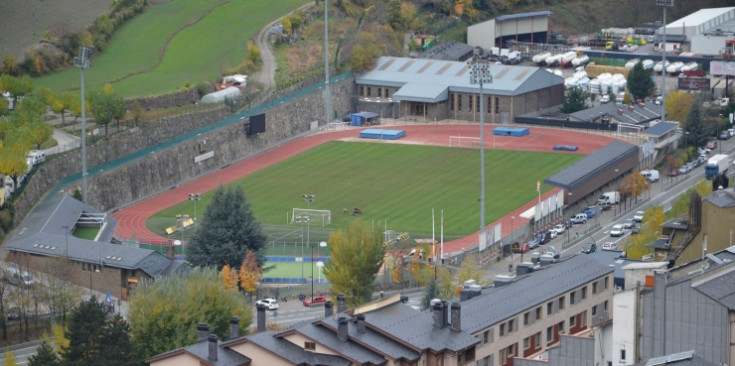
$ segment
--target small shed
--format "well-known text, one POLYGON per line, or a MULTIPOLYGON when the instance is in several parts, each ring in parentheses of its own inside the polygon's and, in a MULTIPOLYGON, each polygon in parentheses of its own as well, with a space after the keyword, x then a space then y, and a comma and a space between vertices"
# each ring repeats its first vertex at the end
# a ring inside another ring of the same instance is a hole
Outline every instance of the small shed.
POLYGON ((351 126, 375 125, 379 124, 378 114, 371 112, 360 112, 358 113, 351 114, 351 126))

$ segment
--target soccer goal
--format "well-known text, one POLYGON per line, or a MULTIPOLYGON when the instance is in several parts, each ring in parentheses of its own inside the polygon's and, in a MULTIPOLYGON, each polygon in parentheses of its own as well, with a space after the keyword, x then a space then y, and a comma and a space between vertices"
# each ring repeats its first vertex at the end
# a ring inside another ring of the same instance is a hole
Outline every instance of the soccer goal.
POLYGON ((331 211, 329 210, 308 209, 298 208, 293 208, 291 219, 291 224, 296 223, 321 223, 323 227, 324 225, 331 224, 331 211))
POLYGON ((449 136, 449 147, 479 147, 481 143, 480 138, 476 137, 453 136, 449 136))
POLYGON ((640 132, 642 132, 645 127, 637 125, 625 123, 619 123, 617 127, 617 131, 618 135, 625 136, 633 136, 637 137, 638 136, 640 132))

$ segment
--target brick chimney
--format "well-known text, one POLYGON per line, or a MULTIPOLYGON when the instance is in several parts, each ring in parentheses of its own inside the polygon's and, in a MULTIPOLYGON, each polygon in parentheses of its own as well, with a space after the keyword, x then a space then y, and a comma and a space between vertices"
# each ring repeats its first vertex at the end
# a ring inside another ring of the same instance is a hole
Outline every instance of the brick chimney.
POLYGON ((337 312, 338 314, 343 313, 346 309, 346 295, 344 294, 338 294, 337 297, 337 312))
POLYGON ((325 310, 325 318, 329 318, 332 317, 333 311, 333 305, 332 301, 327 301, 324 306, 325 310))
POLYGON ((357 323, 356 321, 357 328, 357 332, 361 334, 365 334, 366 330, 365 321, 365 315, 363 314, 358 314, 357 317, 357 323))
POLYGON ((240 318, 236 316, 232 316, 229 322, 230 326, 229 337, 229 339, 234 339, 239 338, 240 334, 239 327, 240 318))
POLYGON ((208 360, 211 361, 217 361, 218 359, 218 355, 217 336, 213 334, 209 335, 208 342, 209 349, 208 356, 208 360))
POLYGON ((262 332, 266 331, 266 307, 267 306, 258 304, 257 306, 256 304, 257 310, 257 330, 258 332, 262 332))
POLYGON ((343 342, 347 342, 348 338, 348 320, 346 316, 340 316, 338 319, 338 339, 343 342))
POLYGON ((204 341, 208 339, 209 333, 209 328, 207 324, 203 323, 199 323, 197 326, 197 338, 198 342, 204 341))
POLYGON ((456 332, 460 332, 461 330, 461 304, 458 302, 454 302, 451 306, 451 329, 456 332))

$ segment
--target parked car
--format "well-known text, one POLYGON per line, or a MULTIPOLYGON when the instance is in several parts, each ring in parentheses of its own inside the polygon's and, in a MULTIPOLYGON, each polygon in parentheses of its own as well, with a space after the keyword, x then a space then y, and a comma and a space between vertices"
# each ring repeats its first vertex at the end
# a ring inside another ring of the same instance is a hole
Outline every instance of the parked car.
POLYGON ((597 247, 596 244, 592 243, 589 243, 584 245, 582 250, 581 253, 588 254, 592 253, 597 251, 597 247))
POLYGON ((566 225, 562 224, 558 224, 552 229, 558 234, 562 234, 566 229, 566 225))
POLYGON ((554 230, 553 229, 549 231, 549 235, 551 239, 553 239, 559 234, 554 230))
POLYGON ((600 103, 602 104, 606 104, 610 102, 610 96, 606 94, 600 98, 600 103))
POLYGON ((635 221, 631 218, 630 219, 626 219, 623 224, 623 226, 625 229, 629 229, 633 227, 635 225, 635 221))
POLYGON ((717 148, 717 141, 715 140, 712 140, 708 141, 705 147, 707 149, 711 151, 717 148))
POLYGON ((586 223, 588 216, 584 213, 580 213, 571 218, 571 222, 574 224, 577 224, 586 223))
POLYGON ((728 132, 731 137, 735 136, 735 129, 731 128, 732 129, 728 129, 728 132))
POLYGON ((532 239, 534 240, 530 240, 526 243, 523 244, 527 244, 529 250, 532 250, 538 248, 540 245, 540 241, 537 239, 532 239))
POLYGON ((536 239, 538 242, 538 244, 542 245, 547 243, 550 242, 551 238, 550 232, 546 231, 541 231, 543 232, 538 233, 536 239))
POLYGON ((639 233, 640 227, 641 226, 635 225, 631 228, 631 235, 635 235, 639 233))
POLYGON ((679 175, 679 171, 677 170, 670 170, 667 174, 667 176, 672 177, 674 177, 679 175))
POLYGON ((512 248, 515 253, 525 253, 529 251, 530 249, 529 243, 527 242, 523 242, 525 243, 514 243, 512 248))
POLYGON ((265 306, 268 310, 277 310, 279 306, 277 299, 273 298, 265 298, 256 301, 256 305, 261 305, 265 306))
POLYGON ((612 242, 606 242, 602 244, 601 249, 602 250, 620 250, 617 248, 619 248, 617 244, 612 242))
POLYGON ((615 237, 621 236, 624 235, 625 231, 625 230, 624 226, 620 224, 617 224, 613 226, 610 231, 610 236, 615 237))
POLYGON ((642 222, 644 213, 644 211, 636 211, 633 217, 633 220, 637 222, 642 222))
POLYGON ((597 208, 593 206, 591 206, 584 209, 583 213, 587 215, 587 218, 592 218, 596 216, 597 212, 597 208))
POLYGON ((725 130, 723 132, 722 130, 718 137, 719 140, 728 140, 730 137, 729 131, 725 130))
POLYGON ((327 298, 324 296, 319 295, 321 296, 315 296, 312 298, 307 298, 303 301, 303 305, 306 306, 311 306, 317 304, 322 304, 327 302, 327 298))

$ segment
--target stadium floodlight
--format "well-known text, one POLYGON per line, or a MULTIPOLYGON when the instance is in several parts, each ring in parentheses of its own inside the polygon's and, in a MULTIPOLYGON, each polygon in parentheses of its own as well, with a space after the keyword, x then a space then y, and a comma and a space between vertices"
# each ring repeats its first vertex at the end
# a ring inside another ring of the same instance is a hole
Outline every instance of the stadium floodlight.
POLYGON ((91 47, 82 45, 79 56, 74 58, 74 66, 80 68, 81 74, 81 102, 82 124, 81 138, 82 156, 82 201, 87 204, 87 167, 86 144, 86 124, 85 101, 85 89, 84 70, 90 67, 90 61, 95 49, 91 47))
POLYGON ((485 174, 484 147, 485 143, 484 134, 484 114, 485 116, 483 84, 491 84, 493 80, 488 60, 480 57, 480 50, 476 48, 470 64, 470 84, 479 84, 480 90, 479 106, 480 108, 480 196, 480 223, 479 246, 480 250, 484 250, 487 243, 487 235, 485 229, 486 224, 485 219, 485 174))

